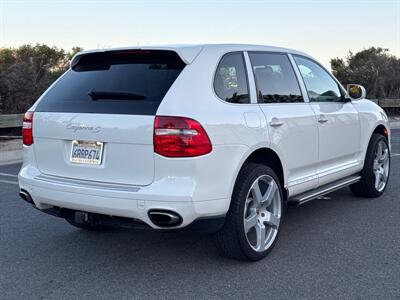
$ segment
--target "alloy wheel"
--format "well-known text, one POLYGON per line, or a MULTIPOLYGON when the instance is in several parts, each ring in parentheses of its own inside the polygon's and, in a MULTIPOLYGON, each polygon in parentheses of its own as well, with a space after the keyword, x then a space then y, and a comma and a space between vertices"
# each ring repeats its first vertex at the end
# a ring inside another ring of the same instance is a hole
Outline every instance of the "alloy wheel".
POLYGON ((389 165, 390 163, 389 150, 387 145, 382 139, 377 145, 374 157, 373 168, 375 189, 380 193, 386 186, 389 173, 389 165))
POLYGON ((255 251, 260 252, 267 250, 273 243, 278 233, 282 211, 282 206, 280 193, 278 185, 272 177, 268 175, 262 175, 255 180, 250 189, 247 195, 244 212, 243 224, 246 237, 249 244, 255 251))

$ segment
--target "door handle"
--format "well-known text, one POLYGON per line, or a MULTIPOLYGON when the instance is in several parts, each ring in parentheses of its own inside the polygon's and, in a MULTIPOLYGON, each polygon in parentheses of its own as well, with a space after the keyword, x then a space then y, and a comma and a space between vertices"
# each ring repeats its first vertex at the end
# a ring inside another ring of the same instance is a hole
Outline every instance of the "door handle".
POLYGON ((323 124, 327 122, 328 122, 328 120, 326 116, 324 115, 320 115, 318 121, 319 123, 323 124))
POLYGON ((270 124, 269 122, 270 126, 274 127, 278 127, 284 124, 284 122, 279 119, 275 117, 273 117, 270 122, 270 124))

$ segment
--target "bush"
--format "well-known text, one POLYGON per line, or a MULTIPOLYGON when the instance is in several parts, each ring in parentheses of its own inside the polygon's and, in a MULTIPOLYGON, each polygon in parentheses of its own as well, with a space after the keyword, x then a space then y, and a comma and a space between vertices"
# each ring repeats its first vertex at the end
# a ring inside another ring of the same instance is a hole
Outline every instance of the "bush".
POLYGON ((18 48, 0 48, 0 113, 21 113, 26 111, 37 99, 68 67, 69 61, 73 55, 82 49, 77 47, 68 52, 58 48, 38 44, 34 46, 28 45, 24 45, 18 48))
POLYGON ((371 47, 354 54, 350 51, 348 56, 344 59, 339 58, 335 58, 330 61, 333 73, 343 85, 351 83, 355 83, 363 85, 367 91, 367 97, 371 99, 382 99, 387 98, 396 99, 400 99, 400 60, 394 56, 389 54, 387 49, 371 47))

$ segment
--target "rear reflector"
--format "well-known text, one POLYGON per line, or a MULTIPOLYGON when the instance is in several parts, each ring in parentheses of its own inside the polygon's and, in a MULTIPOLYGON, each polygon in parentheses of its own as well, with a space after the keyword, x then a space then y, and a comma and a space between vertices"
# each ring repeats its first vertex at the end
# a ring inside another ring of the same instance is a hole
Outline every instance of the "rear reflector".
POLYGON ((25 146, 29 146, 33 144, 33 120, 34 112, 29 111, 25 113, 23 120, 22 134, 23 136, 23 143, 25 146))
POLYGON ((207 134, 201 125, 196 121, 192 119, 181 117, 156 116, 154 126, 154 152, 163 156, 170 157, 191 157, 203 155, 211 152, 212 146, 207 134))

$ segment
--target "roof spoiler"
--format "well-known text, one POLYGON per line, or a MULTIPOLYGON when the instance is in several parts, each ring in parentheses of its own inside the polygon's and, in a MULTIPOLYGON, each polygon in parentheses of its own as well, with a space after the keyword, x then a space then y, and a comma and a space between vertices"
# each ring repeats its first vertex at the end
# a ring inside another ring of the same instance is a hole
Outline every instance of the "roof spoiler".
POLYGON ((103 53, 111 51, 137 50, 158 50, 173 51, 177 53, 184 63, 191 64, 201 51, 203 47, 201 46, 186 46, 174 47, 170 46, 162 47, 155 47, 147 46, 143 47, 134 48, 130 47, 118 48, 104 49, 84 51, 78 53, 74 55, 70 62, 70 68, 74 68, 79 62, 81 58, 87 54, 96 53, 103 53))

